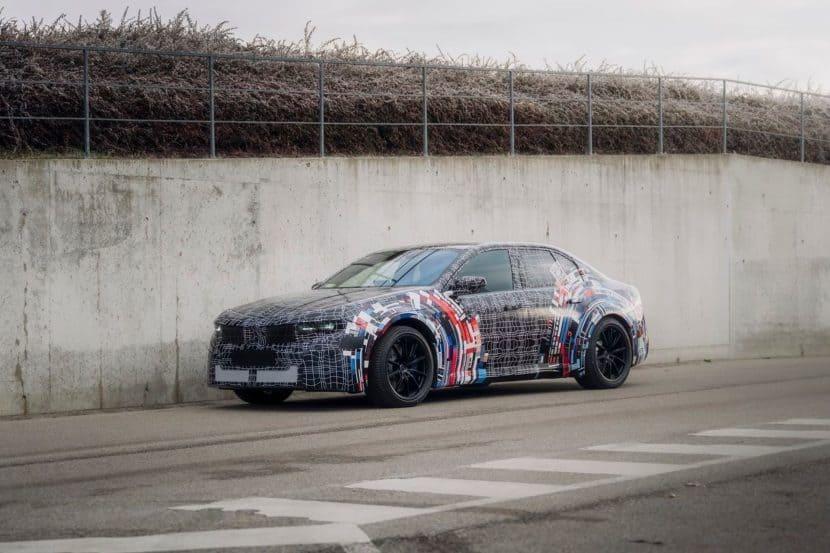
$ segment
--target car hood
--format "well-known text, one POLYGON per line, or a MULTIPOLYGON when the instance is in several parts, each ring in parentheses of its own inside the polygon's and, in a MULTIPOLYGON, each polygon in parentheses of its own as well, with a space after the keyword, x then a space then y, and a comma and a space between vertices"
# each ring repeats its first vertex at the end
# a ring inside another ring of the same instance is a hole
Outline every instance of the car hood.
POLYGON ((335 320, 349 320, 364 307, 383 297, 396 295, 418 289, 417 287, 384 288, 374 287, 370 288, 317 289, 299 293, 280 295, 235 307, 222 312, 216 320, 216 324, 232 324, 244 326, 251 326, 308 320, 330 319, 335 320))

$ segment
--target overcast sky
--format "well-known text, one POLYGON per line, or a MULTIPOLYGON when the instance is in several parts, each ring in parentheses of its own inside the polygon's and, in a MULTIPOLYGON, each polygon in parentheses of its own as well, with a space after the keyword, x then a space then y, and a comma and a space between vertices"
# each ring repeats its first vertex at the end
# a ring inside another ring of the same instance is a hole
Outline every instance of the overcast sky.
POLYGON ((633 69, 653 64, 670 73, 743 79, 763 83, 830 89, 830 0, 771 0, 731 1, 615 0, 593 1, 518 0, 487 1, 415 0, 309 0, 294 2, 275 0, 229 0, 171 1, 143 4, 105 0, 13 0, 4 2, 4 17, 51 19, 64 12, 73 19, 80 15, 94 18, 98 10, 106 8, 119 16, 125 7, 146 9, 156 6, 165 18, 186 7, 202 23, 230 22, 244 39, 258 34, 274 38, 299 38, 308 19, 318 28, 317 39, 357 36, 365 45, 402 51, 408 49, 437 54, 437 45, 450 54, 474 53, 505 60, 512 51, 526 65, 543 68, 546 59, 551 64, 571 62, 583 56, 593 65, 605 61, 633 69))

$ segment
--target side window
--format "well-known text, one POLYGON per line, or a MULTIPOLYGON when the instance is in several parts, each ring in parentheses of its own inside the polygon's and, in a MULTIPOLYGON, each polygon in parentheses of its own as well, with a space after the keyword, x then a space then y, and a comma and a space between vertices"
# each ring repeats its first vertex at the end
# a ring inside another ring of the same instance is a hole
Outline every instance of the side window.
POLYGON ((523 278, 523 283, 525 288, 532 288, 553 287, 556 280, 560 280, 564 275, 563 270, 554 258, 551 251, 540 249, 526 249, 524 250, 519 250, 520 262, 523 278))
POLYGON ((491 250, 479 254, 467 261, 456 274, 454 278, 459 278, 465 276, 480 276, 485 278, 487 282, 486 288, 481 292, 493 292, 513 289, 513 283, 510 259, 507 250, 491 250))
POLYGON ((557 252, 554 255, 559 264, 562 268, 564 272, 564 277, 578 271, 578 266, 574 261, 567 257, 557 252))

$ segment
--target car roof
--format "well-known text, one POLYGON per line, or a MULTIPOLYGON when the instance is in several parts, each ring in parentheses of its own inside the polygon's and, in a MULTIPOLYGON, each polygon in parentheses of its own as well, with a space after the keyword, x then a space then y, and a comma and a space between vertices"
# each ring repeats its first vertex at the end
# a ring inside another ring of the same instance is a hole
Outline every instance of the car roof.
POLYGON ((453 242, 435 243, 413 244, 406 246, 391 248, 387 248, 380 251, 438 248, 474 249, 497 247, 526 247, 562 249, 551 245, 531 242, 510 242, 483 241, 479 242, 453 242))
POLYGON ((569 251, 560 247, 547 244, 532 242, 504 241, 506 242, 486 241, 479 242, 453 242, 416 244, 394 248, 388 248, 374 252, 375 253, 386 251, 402 251, 416 249, 439 248, 451 248, 472 251, 484 249, 501 247, 512 248, 516 247, 521 248, 539 248, 556 250, 568 257, 579 265, 585 267, 599 275, 604 276, 602 272, 569 251))
POLYGON ((552 249, 560 249, 548 244, 529 242, 518 242, 514 241, 500 242, 490 241, 488 242, 480 242, 475 244, 476 247, 484 248, 487 247, 527 247, 552 249))
POLYGON ((411 244, 398 247, 390 247, 377 251, 402 251, 419 249, 438 248, 449 248, 468 249, 479 246, 477 243, 447 242, 440 243, 431 243, 411 244))

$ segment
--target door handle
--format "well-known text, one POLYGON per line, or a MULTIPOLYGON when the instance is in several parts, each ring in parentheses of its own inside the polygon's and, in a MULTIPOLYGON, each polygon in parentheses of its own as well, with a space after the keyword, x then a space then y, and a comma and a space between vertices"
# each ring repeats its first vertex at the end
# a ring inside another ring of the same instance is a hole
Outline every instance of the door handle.
POLYGON ((570 298, 568 301, 569 304, 577 304, 582 303, 582 298, 570 298))

